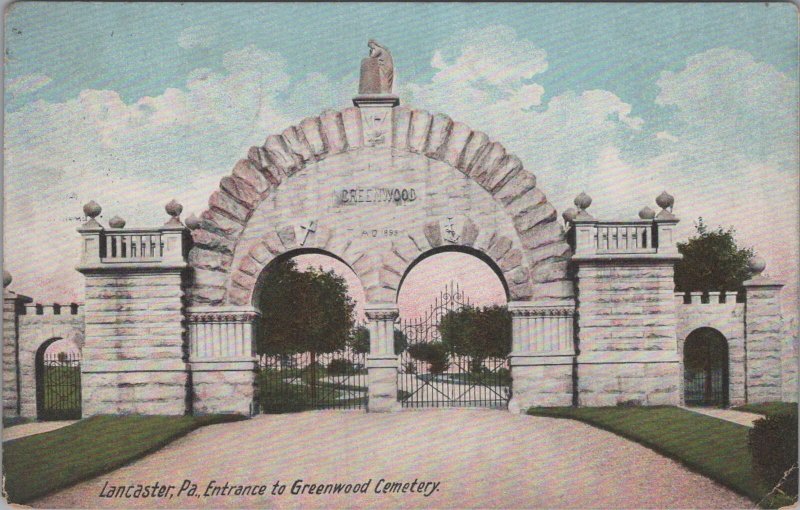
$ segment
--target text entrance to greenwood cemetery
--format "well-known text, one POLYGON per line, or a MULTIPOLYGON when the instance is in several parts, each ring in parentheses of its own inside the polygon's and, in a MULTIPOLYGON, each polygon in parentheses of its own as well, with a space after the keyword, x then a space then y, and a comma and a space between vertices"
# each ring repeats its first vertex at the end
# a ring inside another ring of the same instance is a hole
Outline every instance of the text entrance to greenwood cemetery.
POLYGON ((68 420, 81 418, 81 380, 80 355, 74 352, 65 352, 51 353, 41 352, 37 355, 36 364, 37 416, 39 420, 68 420))
POLYGON ((458 285, 452 283, 445 288, 423 316, 402 320, 396 326, 394 337, 395 351, 399 356, 400 366, 398 374, 398 399, 404 407, 453 407, 457 406, 506 408, 511 395, 511 376, 506 355, 510 349, 510 317, 505 307, 475 309, 458 285))

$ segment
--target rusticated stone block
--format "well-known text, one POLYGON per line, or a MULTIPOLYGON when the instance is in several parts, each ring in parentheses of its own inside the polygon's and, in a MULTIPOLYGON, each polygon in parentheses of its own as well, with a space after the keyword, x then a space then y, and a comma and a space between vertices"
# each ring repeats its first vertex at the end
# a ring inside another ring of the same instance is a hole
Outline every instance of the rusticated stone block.
POLYGON ((309 163, 314 159, 311 147, 308 144, 301 130, 294 126, 292 126, 283 131, 282 135, 289 151, 294 155, 294 159, 299 160, 301 164, 309 163))
POLYGON ((523 166, 518 157, 512 154, 508 154, 500 164, 495 171, 490 174, 482 185, 486 190, 492 193, 507 182, 514 175, 518 172, 523 170, 523 166))
POLYGON ((261 172, 256 167, 253 162, 247 159, 242 159, 237 162, 232 172, 232 175, 248 183, 257 193, 262 194, 269 190, 270 184, 261 172))
POLYGON ((490 144, 483 152, 480 157, 468 170, 471 177, 480 185, 485 188, 487 183, 491 178, 494 172, 498 170, 502 161, 506 154, 505 148, 499 143, 495 142, 490 144))
POLYGON ((327 144, 329 154, 337 154, 347 149, 347 142, 344 131, 344 127, 339 113, 331 110, 326 110, 320 117, 320 127, 327 144))
POLYGON ((261 201, 261 197, 259 193, 245 181, 231 176, 227 176, 222 178, 220 183, 220 187, 233 198, 247 207, 247 208, 252 209, 261 201))
POLYGON ((342 123, 345 135, 347 146, 352 149, 364 146, 363 145, 363 130, 360 109, 355 107, 348 108, 345 108, 341 113, 342 123))
POLYGON ((304 119, 299 126, 304 136, 312 150, 313 154, 318 158, 325 154, 327 150, 326 144, 320 129, 319 118, 314 117, 304 119))
POLYGON ((453 122, 447 115, 441 114, 435 114, 433 118, 427 143, 424 151, 427 156, 432 158, 441 159, 445 151, 448 139, 453 122))
POLYGON ((472 131, 468 126, 460 122, 453 122, 442 157, 442 159, 453 167, 458 168, 459 162, 462 154, 471 135, 472 131))
POLYGON ((408 149, 413 152, 422 153, 427 142, 429 132, 432 119, 431 114, 426 111, 420 110, 413 110, 412 114, 409 134, 408 149))
POLYGON ((440 223, 437 221, 426 223, 423 229, 425 237, 432 248, 433 247, 442 246, 442 237, 440 223))
POLYGON ((213 210, 220 212, 225 215, 244 224, 249 216, 250 209, 234 200, 229 194, 222 190, 218 190, 213 193, 209 199, 209 207, 213 210))
POLYGON ((302 158, 290 151, 286 142, 281 135, 269 135, 264 144, 264 149, 270 162, 284 175, 289 176, 295 173, 302 166, 302 158))
POLYGON ((460 243, 465 246, 473 246, 480 232, 479 227, 468 217, 464 222, 461 233, 460 238, 460 243))
POLYGON ((519 199, 536 186, 536 179, 534 176, 523 169, 517 172, 502 186, 498 186, 494 192, 494 198, 502 204, 506 206, 519 199))
POLYGON ((468 175, 473 164, 482 153, 482 152, 490 142, 488 137, 485 133, 478 131, 473 131, 458 163, 458 169, 468 175))
POLYGON ((409 133, 410 129, 412 112, 409 108, 402 106, 393 109, 393 147, 403 150, 408 149, 409 133))

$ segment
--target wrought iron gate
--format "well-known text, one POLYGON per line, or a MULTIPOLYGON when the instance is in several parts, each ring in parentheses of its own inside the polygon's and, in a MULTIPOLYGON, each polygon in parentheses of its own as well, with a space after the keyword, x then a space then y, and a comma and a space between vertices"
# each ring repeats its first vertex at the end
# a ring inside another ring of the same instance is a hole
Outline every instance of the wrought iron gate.
POLYGON ((37 415, 39 420, 68 420, 81 418, 81 381, 80 356, 73 352, 61 352, 56 354, 48 355, 39 360, 37 368, 37 415))
POLYGON ((511 378, 507 358, 488 357, 481 360, 458 354, 443 345, 439 326, 443 317, 449 312, 458 311, 470 305, 469 300, 456 284, 451 283, 441 293, 423 317, 400 321, 399 327, 401 342, 395 341, 396 349, 400 355, 400 368, 398 378, 398 399, 404 407, 487 407, 506 408, 511 395, 511 378))
POLYGON ((313 353, 309 352, 289 354, 261 355, 259 359, 257 382, 257 402, 261 412, 268 413, 294 412, 313 409, 352 409, 365 407, 367 402, 367 381, 366 354, 348 348, 331 353, 313 353))

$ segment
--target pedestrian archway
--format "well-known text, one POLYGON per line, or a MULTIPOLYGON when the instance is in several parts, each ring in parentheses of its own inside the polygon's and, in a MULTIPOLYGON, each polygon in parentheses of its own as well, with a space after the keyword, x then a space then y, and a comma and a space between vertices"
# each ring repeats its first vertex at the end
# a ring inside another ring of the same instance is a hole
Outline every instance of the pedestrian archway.
POLYGON ((37 349, 35 357, 36 391, 36 398, 37 418, 43 421, 81 419, 81 370, 80 366, 81 356, 80 350, 73 343, 56 336, 46 341, 37 349))
POLYGON ((684 401, 686 405, 725 407, 729 402, 729 366, 728 343, 725 337, 718 331, 712 328, 702 327, 691 332, 686 339, 683 348, 684 376, 684 401))

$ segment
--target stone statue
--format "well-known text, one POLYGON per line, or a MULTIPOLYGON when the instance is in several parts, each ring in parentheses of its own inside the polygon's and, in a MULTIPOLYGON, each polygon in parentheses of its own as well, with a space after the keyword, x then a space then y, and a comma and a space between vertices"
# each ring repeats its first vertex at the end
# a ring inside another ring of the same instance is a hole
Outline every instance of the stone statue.
POLYGON ((388 49, 371 39, 368 43, 370 50, 369 57, 362 59, 359 89, 359 94, 389 94, 392 92, 394 69, 393 60, 391 54, 388 49))

